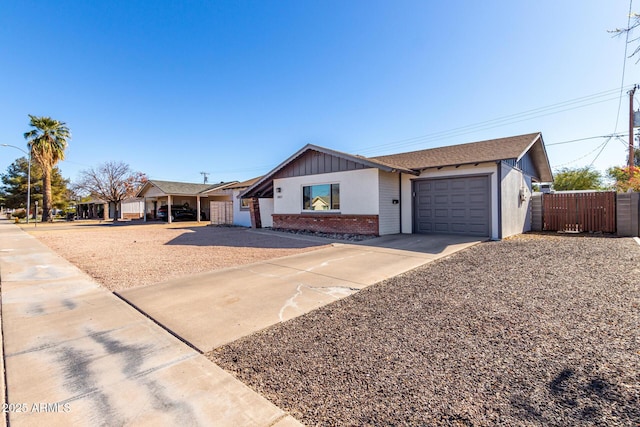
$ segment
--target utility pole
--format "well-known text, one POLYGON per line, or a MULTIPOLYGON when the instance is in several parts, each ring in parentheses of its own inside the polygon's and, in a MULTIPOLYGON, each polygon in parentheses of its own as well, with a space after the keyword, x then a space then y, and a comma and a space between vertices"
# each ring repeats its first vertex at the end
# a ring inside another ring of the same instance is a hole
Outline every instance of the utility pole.
POLYGON ((211 173, 205 172, 200 172, 201 175, 203 175, 203 183, 206 184, 208 183, 208 175, 211 173))
POLYGON ((632 89, 629 92, 629 154, 628 161, 629 171, 630 177, 633 177, 634 163, 634 124, 634 113, 633 108, 634 94, 639 85, 634 85, 632 89))

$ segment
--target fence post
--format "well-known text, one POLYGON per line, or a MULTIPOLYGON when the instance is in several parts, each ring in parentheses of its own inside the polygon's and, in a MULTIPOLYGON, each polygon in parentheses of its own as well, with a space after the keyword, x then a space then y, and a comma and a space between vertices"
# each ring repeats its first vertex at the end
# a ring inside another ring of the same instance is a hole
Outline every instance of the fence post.
POLYGON ((543 231, 543 193, 533 193, 531 197, 531 205, 530 203, 531 211, 531 231, 543 231))
POLYGON ((640 193, 618 193, 617 196, 616 216, 617 222, 617 236, 631 237, 640 236, 640 220, 639 216, 640 208, 640 193))

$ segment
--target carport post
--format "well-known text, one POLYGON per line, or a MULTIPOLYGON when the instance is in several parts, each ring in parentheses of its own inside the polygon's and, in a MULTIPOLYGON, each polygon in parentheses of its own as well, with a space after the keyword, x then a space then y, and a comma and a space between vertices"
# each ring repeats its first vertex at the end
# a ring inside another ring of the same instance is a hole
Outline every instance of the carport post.
POLYGON ((170 195, 167 196, 168 201, 167 212, 167 218, 168 224, 170 224, 172 223, 171 218, 172 214, 171 210, 172 202, 172 196, 170 195))
POLYGON ((201 208, 201 200, 199 195, 197 195, 197 214, 196 212, 197 218, 197 222, 200 223, 201 221, 201 214, 200 216, 201 208))

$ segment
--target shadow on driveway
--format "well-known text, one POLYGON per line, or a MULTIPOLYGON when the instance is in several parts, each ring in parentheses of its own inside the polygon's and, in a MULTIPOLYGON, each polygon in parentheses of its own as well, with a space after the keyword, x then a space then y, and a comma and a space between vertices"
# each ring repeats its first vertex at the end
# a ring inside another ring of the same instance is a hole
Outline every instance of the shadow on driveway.
POLYGON ((380 237, 355 243, 354 244, 367 247, 373 250, 392 250, 395 254, 398 251, 403 251, 407 254, 411 253, 412 256, 427 255, 437 255, 451 253, 458 251, 461 245, 465 247, 474 242, 479 242, 487 240, 487 238, 475 236, 456 235, 448 234, 395 234, 380 237))
POLYGON ((186 232, 167 242, 166 245, 196 246, 216 246, 262 248, 295 249, 325 246, 333 242, 333 240, 309 237, 307 238, 278 232, 266 231, 258 231, 242 227, 224 227, 206 226, 190 227, 189 226, 182 228, 176 228, 186 232))

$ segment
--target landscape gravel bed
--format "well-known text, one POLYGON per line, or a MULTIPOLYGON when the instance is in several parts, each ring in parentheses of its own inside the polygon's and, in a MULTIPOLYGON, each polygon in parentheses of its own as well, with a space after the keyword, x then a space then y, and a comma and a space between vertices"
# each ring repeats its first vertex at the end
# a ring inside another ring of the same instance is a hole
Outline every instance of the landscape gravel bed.
POLYGON ((575 236, 527 235, 498 242, 484 243, 373 286, 316 311, 265 330, 208 353, 208 357, 307 425, 401 426, 436 425, 469 426, 504 425, 564 426, 573 425, 638 425, 640 421, 640 367, 639 312, 640 246, 631 239, 575 236))
POLYGON ((276 235, 276 233, 262 234, 241 227, 213 227, 195 223, 174 223, 170 225, 161 223, 143 224, 125 223, 119 224, 101 223, 66 223, 40 224, 36 227, 22 227, 66 259, 91 276, 102 285, 113 292, 133 287, 154 284, 174 278, 192 274, 271 259, 320 248, 326 244, 276 235))

